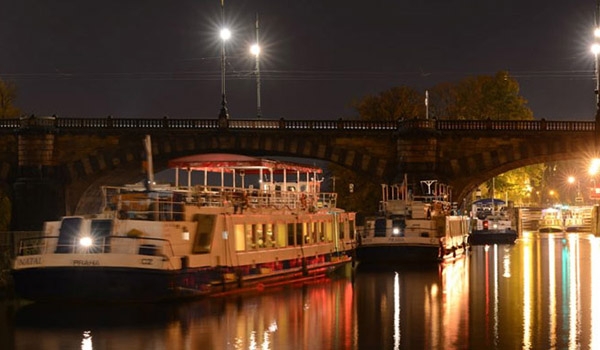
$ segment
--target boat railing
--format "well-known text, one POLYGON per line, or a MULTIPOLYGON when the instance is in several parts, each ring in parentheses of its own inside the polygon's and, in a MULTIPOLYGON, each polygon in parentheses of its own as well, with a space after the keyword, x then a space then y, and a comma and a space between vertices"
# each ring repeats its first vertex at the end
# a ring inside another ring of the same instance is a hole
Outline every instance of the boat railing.
POLYGON ((19 243, 17 253, 20 256, 56 254, 115 254, 138 255, 151 255, 171 257, 174 256, 174 251, 169 241, 164 239, 147 237, 123 236, 110 236, 93 239, 91 245, 85 246, 80 243, 80 237, 74 238, 65 243, 60 241, 58 236, 42 236, 38 237, 22 239, 19 243))
POLYGON ((409 237, 410 238, 416 237, 425 238, 439 238, 444 236, 443 233, 438 230, 434 227, 423 227, 418 230, 406 229, 407 228, 391 227, 380 228, 370 227, 364 227, 361 232, 361 238, 394 238, 401 239, 409 237))
POLYGON ((273 207, 280 209, 284 207, 291 209, 314 210, 325 208, 335 208, 337 204, 337 193, 275 190, 265 190, 250 188, 219 186, 209 186, 197 185, 190 187, 179 187, 168 190, 152 191, 133 190, 127 187, 115 187, 107 186, 103 187, 105 211, 118 213, 119 218, 123 219, 162 220, 182 220, 184 216, 184 204, 198 206, 247 208, 251 209, 273 207))

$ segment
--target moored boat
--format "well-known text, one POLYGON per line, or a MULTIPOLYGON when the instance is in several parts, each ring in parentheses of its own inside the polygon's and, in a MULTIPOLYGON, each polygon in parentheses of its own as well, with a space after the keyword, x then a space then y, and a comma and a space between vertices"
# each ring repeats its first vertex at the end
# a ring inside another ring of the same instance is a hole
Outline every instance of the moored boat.
POLYGON ((573 206, 567 208, 563 210, 565 232, 591 232, 592 211, 592 207, 588 206, 573 206))
POLYGON ((175 185, 152 186, 152 181, 142 184, 103 188, 104 210, 96 214, 64 217, 59 220, 45 223, 43 236, 21 241, 12 270, 16 291, 22 298, 40 301, 146 302, 248 291, 323 276, 351 262, 355 241, 355 214, 336 207, 336 193, 321 192, 317 177, 322 169, 301 164, 225 154, 212 154, 181 158, 169 162, 176 171, 175 185), (204 183, 193 184, 191 180, 195 171, 203 172, 204 183), (188 176, 187 186, 179 184, 179 169, 185 169, 188 176), (206 179, 211 172, 221 179, 219 185, 209 185, 206 179))
POLYGON ((540 218, 538 222, 538 233, 560 233, 564 232, 565 227, 563 217, 560 209, 556 208, 547 208, 542 210, 540 218))
POLYGON ((497 244, 514 244, 518 237, 517 229, 514 229, 512 220, 501 214, 497 214, 495 215, 489 215, 482 219, 475 219, 474 223, 474 227, 469 237, 470 244, 474 245, 497 244))
POLYGON ((430 262, 438 262, 453 259, 465 254, 468 248, 469 220, 468 216, 459 214, 457 210, 452 208, 450 187, 435 180, 426 180, 420 181, 420 185, 410 188, 405 175, 404 183, 396 185, 382 185, 382 200, 380 204, 380 212, 378 216, 366 219, 364 228, 359 236, 359 243, 356 250, 357 260, 361 263, 430 262))
POLYGON ((515 227, 515 221, 514 208, 507 208, 503 206, 506 202, 495 199, 482 199, 474 202, 472 211, 473 217, 473 225, 471 233, 469 237, 470 244, 474 245, 497 244, 510 244, 514 243, 518 237, 518 233, 515 227))

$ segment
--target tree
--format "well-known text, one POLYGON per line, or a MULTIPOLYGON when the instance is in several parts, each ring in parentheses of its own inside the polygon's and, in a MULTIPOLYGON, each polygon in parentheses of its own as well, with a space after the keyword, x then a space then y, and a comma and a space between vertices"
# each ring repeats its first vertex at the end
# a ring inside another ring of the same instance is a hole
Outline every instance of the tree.
MULTIPOLYGON (((527 102, 519 93, 519 83, 506 72, 500 71, 493 75, 484 75, 468 77, 456 83, 444 82, 438 84, 429 90, 429 117, 434 117, 438 119, 483 119, 506 120, 528 120, 533 119, 533 112, 526 106, 527 102)), ((425 118, 425 93, 406 86, 400 86, 391 88, 376 95, 368 95, 357 101, 353 101, 353 106, 357 111, 361 120, 395 121, 400 119, 425 118)), ((375 208, 365 201, 369 198, 367 191, 375 191, 379 195, 380 189, 379 184, 374 184, 369 178, 355 187, 350 205, 370 214, 375 208)), ((517 194, 516 186, 523 187, 526 180, 521 176, 511 176, 509 171, 506 182, 502 179, 497 184, 502 191, 506 191, 510 194, 517 194)), ((336 167, 331 170, 338 179, 352 179, 354 175, 348 170, 336 167)), ((344 193, 340 192, 340 204, 346 200, 344 193)), ((539 167, 530 167, 533 173, 540 172, 539 167)), ((539 174, 531 174, 530 178, 537 178, 539 174)))
POLYGON ((512 170, 508 172, 499 175, 483 184, 479 187, 483 197, 492 197, 492 185, 495 198, 502 199, 508 198, 517 206, 528 205, 532 203, 538 203, 540 199, 539 195, 543 188, 542 178, 546 167, 544 163, 527 166, 512 170))
POLYGON ((12 204, 10 199, 6 190, 0 189, 0 231, 9 231, 10 229, 12 209, 12 204))
POLYGON ((533 120, 533 112, 526 106, 527 102, 519 93, 519 83, 505 71, 500 71, 493 76, 483 75, 465 78, 456 84, 442 83, 434 87, 431 92, 431 98, 433 115, 440 119, 450 119, 457 120, 466 119, 470 120, 477 119, 508 120, 533 120))
POLYGON ((424 100, 424 96, 417 91, 407 86, 401 86, 392 88, 375 95, 369 95, 360 100, 353 103, 353 107, 359 112, 360 119, 365 120, 391 121, 395 121, 399 119, 405 119, 423 117, 425 111, 424 100))
POLYGON ((17 92, 16 85, 11 82, 6 82, 0 79, 0 119, 14 118, 19 116, 22 112, 13 104, 16 100, 17 92))

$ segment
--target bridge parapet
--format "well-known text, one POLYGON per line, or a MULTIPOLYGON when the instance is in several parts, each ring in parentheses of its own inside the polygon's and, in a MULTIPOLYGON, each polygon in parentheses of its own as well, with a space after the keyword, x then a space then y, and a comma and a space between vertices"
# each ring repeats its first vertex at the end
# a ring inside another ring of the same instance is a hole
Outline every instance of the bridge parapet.
POLYGON ((575 131, 590 132, 595 131, 595 121, 557 121, 535 120, 440 120, 436 122, 436 130, 453 131, 475 131, 480 130, 521 131, 531 131, 535 132, 548 131, 575 131))
MULTIPOLYGON (((533 132, 556 131, 593 132, 596 127, 594 121, 558 121, 536 120, 463 120, 409 119, 394 121, 334 120, 286 120, 282 118, 278 120, 270 119, 229 119, 225 128, 235 130, 258 130, 273 129, 300 130, 395 131, 422 129, 442 131, 483 131, 496 130, 509 132, 514 131, 529 131, 533 132)), ((32 128, 85 129, 144 129, 148 130, 157 129, 206 129, 218 129, 222 127, 217 119, 187 119, 155 118, 151 119, 129 118, 77 118, 37 117, 32 116, 21 118, 0 120, 0 133, 13 132, 17 129, 32 128)))

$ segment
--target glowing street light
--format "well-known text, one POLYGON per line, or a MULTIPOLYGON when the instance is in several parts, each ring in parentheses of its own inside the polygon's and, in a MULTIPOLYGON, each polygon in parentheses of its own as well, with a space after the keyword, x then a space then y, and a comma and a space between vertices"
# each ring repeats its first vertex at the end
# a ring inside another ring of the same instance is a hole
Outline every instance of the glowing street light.
POLYGON ((222 99, 221 103, 222 107, 219 115, 219 119, 229 119, 229 116, 227 108, 226 95, 225 83, 226 63, 226 56, 225 47, 226 41, 230 39, 232 35, 230 30, 225 27, 224 0, 221 1, 222 17, 222 23, 223 27, 220 32, 220 36, 222 44, 221 47, 221 91, 222 99))
POLYGON ((256 78, 257 100, 257 117, 260 118, 261 116, 261 108, 260 85, 260 76, 259 57, 261 50, 259 43, 259 26, 258 13, 256 16, 255 29, 256 27, 256 43, 251 46, 250 50, 251 54, 255 56, 255 70, 256 78))
POLYGON ((590 176, 595 176, 600 170, 600 160, 599 158, 596 158, 592 159, 588 172, 590 176))

